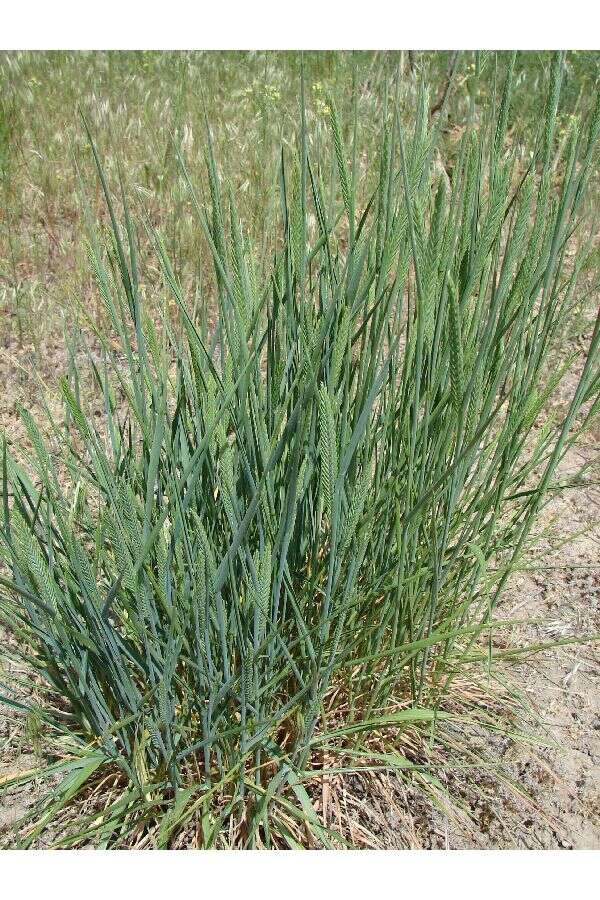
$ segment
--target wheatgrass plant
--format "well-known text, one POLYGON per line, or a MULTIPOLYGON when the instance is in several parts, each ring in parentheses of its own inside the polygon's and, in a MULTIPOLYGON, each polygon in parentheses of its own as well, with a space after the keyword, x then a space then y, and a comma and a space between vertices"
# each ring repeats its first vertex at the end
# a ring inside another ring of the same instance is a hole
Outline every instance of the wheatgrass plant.
MULTIPOLYGON (((545 502, 560 486, 555 473, 566 451, 600 412, 597 320, 585 355, 554 366, 556 343, 578 302, 578 279, 586 250, 571 252, 585 237, 580 215, 600 129, 600 101, 587 124, 576 121, 557 156, 554 133, 565 58, 555 55, 535 146, 524 148, 508 144, 514 56, 496 107, 465 129, 450 178, 439 159, 441 115, 430 116, 428 91, 421 86, 411 130, 403 128, 397 102, 386 100, 375 193, 358 209, 358 132, 347 147, 334 100, 328 98, 338 189, 325 190, 331 160, 309 158, 303 84, 297 150, 282 152, 279 174, 280 228, 270 278, 257 274, 256 253, 238 216, 234 191, 224 184, 207 136, 208 204, 204 204, 180 154, 177 161, 214 267, 214 294, 193 314, 160 236, 147 224, 163 280, 178 313, 155 321, 141 299, 137 231, 122 191, 122 222, 92 141, 113 232, 106 248, 94 238, 89 256, 113 335, 98 334, 104 353, 88 358, 105 412, 99 419, 86 412, 79 388, 81 356, 62 383, 66 424, 50 420, 50 444, 26 410, 21 413, 34 451, 27 460, 3 441, 1 554, 12 574, 2 577, 1 616, 18 640, 13 653, 40 677, 48 699, 35 710, 55 754, 42 773, 62 780, 14 832, 19 846, 31 846, 44 828, 52 828, 56 845, 169 846, 186 828, 200 846, 334 846, 343 841, 315 814, 309 784, 316 773, 374 767, 409 774, 423 767, 402 748, 409 729, 435 734, 449 720, 469 721, 454 703, 455 686, 468 664, 492 671, 496 603, 545 502), (545 415, 549 399, 572 367, 577 367, 577 384, 564 414, 545 415), (60 817, 77 795, 89 800, 76 817, 60 817)), ((27 708, 7 692, 5 703, 27 708)))

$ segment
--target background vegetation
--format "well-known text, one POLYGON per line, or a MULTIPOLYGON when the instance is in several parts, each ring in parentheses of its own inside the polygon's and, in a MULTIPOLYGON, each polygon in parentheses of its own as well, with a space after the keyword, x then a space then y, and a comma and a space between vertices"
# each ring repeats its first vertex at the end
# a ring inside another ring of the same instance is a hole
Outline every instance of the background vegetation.
MULTIPOLYGON (((37 354, 40 343, 62 331, 65 313, 72 329, 74 295, 94 302, 83 240, 84 212, 77 171, 81 174, 92 221, 106 220, 106 212, 94 174, 91 151, 77 109, 87 114, 110 177, 119 162, 132 200, 138 191, 155 224, 160 226, 168 250, 192 290, 200 290, 207 264, 189 202, 178 176, 173 142, 184 151, 192 175, 203 168, 205 114, 214 138, 216 159, 234 185, 240 214, 252 237, 258 235, 261 263, 268 259, 269 224, 278 207, 277 167, 282 143, 291 145, 297 118, 300 54, 292 52, 167 53, 168 52, 19 52, 0 55, 0 168, 3 196, 0 235, 2 338, 7 346, 16 338, 37 354)), ((377 153, 384 89, 400 64, 403 75, 400 106, 408 121, 413 114, 417 83, 422 76, 432 89, 432 106, 442 98, 454 55, 447 53, 322 52, 306 54, 307 122, 311 152, 317 155, 332 141, 327 123, 326 93, 335 96, 346 140, 349 136, 353 78, 357 84, 362 173, 361 192, 371 188, 376 169, 366 165, 377 153)), ((491 103, 506 70, 508 54, 464 53, 456 59, 443 136, 446 152, 455 154, 460 132, 469 115, 477 117, 491 103)), ((551 53, 520 53, 517 61, 510 135, 516 140, 537 129, 539 105, 551 53)), ((558 124, 559 139, 564 139, 570 116, 590 109, 600 72, 598 53, 574 51, 568 54, 558 124)))

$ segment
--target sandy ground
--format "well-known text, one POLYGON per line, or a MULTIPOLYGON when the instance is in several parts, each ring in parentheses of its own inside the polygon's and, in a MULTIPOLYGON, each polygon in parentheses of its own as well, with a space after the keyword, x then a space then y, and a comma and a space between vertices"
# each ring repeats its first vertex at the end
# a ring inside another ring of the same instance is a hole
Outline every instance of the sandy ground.
MULTIPOLYGON (((521 751, 510 768, 532 798, 535 808, 509 809, 514 801, 501 792, 497 802, 509 805, 484 828, 484 809, 480 820, 485 844, 493 847, 568 848, 600 848, 600 656, 597 643, 567 644, 531 657, 508 668, 508 675, 519 686, 539 717, 537 730, 552 746, 521 751)), ((512 579, 498 610, 502 618, 527 617, 544 620, 545 624, 522 627, 514 634, 512 644, 543 643, 559 638, 600 633, 600 568, 598 564, 600 493, 597 488, 586 488, 554 501, 546 511, 545 519, 555 518, 565 525, 563 532, 573 533, 591 525, 590 531, 573 542, 543 556, 553 568, 516 574, 512 579)), ((464 836, 453 835, 449 846, 470 846, 464 836)))
MULTIPOLYGON (((338 788, 340 796, 356 820, 356 843, 387 847, 463 847, 600 848, 600 657, 597 643, 564 645, 506 666, 506 675, 516 684, 538 715, 536 730, 550 746, 516 748, 508 741, 499 741, 487 749, 503 758, 512 778, 523 785, 531 800, 524 801, 491 778, 482 780, 486 800, 470 792, 467 784, 454 786, 467 811, 459 824, 424 801, 419 793, 383 777, 366 782, 353 776, 338 788), (370 838, 361 829, 366 821, 370 838)), ((600 489, 594 485, 563 493, 546 508, 541 525, 549 529, 550 537, 541 537, 528 562, 533 570, 514 575, 498 609, 500 617, 541 619, 546 624, 515 627, 509 639, 511 647, 600 632, 600 568, 598 554, 600 539, 600 489), (557 547, 557 536, 578 535, 573 541, 557 547)), ((0 376, 5 388, 0 397, 0 424, 16 442, 24 436, 17 414, 18 401, 35 410, 41 396, 40 381, 31 375, 32 350, 7 340, 0 358, 0 376)), ((35 733, 19 715, 0 705, 0 776, 29 769, 37 763, 35 733)), ((0 831, 18 819, 36 798, 40 789, 35 786, 0 795, 0 831)), ((61 336, 49 332, 39 347, 38 377, 62 371, 67 360, 61 336)), ((585 443, 565 461, 564 470, 597 457, 600 436, 591 434, 585 443)), ((587 480, 595 481, 592 469, 587 480)))

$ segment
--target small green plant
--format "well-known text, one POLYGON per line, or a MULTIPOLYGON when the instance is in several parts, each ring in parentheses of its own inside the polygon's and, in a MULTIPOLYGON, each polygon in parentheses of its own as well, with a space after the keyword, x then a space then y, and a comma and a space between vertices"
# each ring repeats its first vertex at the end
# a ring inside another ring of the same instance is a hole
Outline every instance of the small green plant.
POLYGON ((309 160, 303 94, 297 154, 281 154, 280 233, 269 279, 257 275, 255 252, 237 215, 234 192, 222 186, 209 139, 207 154, 208 205, 202 204, 181 156, 178 163, 214 265, 215 325, 210 305, 193 315, 159 234, 149 228, 163 280, 178 313, 156 322, 141 300, 136 230, 123 196, 122 225, 94 146, 113 235, 106 249, 93 240, 89 256, 117 347, 98 330, 104 355, 88 358, 105 411, 99 420, 84 410, 77 357, 62 386, 67 424, 50 421, 51 445, 25 410, 22 417, 34 451, 24 464, 4 442, 1 553, 13 576, 2 578, 1 616, 19 640, 19 654, 47 686, 48 702, 37 711, 58 757, 46 770, 64 780, 18 831, 20 845, 30 846, 47 825, 58 827, 57 845, 127 846, 143 840, 165 847, 190 826, 200 846, 332 846, 341 840, 318 817, 311 801, 310 781, 324 767, 387 767, 405 774, 424 768, 405 748, 404 736, 423 729, 432 741, 448 721, 467 722, 469 710, 456 701, 456 681, 470 664, 491 671, 496 602, 556 481, 558 462, 600 410, 598 355, 600 324, 596 320, 587 353, 554 367, 556 344, 577 302, 578 275, 586 251, 570 253, 582 227, 579 217, 600 128, 600 102, 586 128, 573 126, 560 158, 555 157, 555 127, 564 59, 555 55, 544 115, 532 156, 506 144, 515 57, 511 59, 496 116, 465 130, 450 179, 437 163, 442 116, 430 117, 427 91, 421 87, 411 133, 403 129, 396 104, 387 104, 374 194, 358 209, 357 137, 348 151, 334 101, 328 100, 339 192, 324 190, 325 160, 309 160), (563 417, 541 417, 567 369, 578 366, 578 381, 563 417), (68 801, 110 784, 98 807, 55 825, 68 801))

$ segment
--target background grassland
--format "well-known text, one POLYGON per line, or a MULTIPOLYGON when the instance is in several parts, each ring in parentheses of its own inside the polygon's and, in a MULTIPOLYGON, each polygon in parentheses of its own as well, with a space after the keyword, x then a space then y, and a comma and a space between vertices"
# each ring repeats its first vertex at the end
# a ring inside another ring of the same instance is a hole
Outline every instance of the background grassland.
MULTIPOLYGON (((187 275, 196 290, 206 272, 206 260, 188 199, 178 176, 174 147, 182 148, 193 177, 203 171, 205 116, 210 124, 219 166, 233 184, 241 217, 252 238, 259 235, 263 261, 268 259, 270 226, 278 212, 277 168, 282 144, 294 145, 301 60, 297 52, 138 52, 13 52, 0 55, 0 172, 2 196, 0 207, 0 336, 6 347, 24 343, 35 353, 47 334, 60 332, 66 312, 71 329, 75 297, 95 304, 82 236, 85 230, 84 199, 89 205, 90 221, 106 220, 106 213, 93 171, 93 161, 78 110, 88 117, 111 179, 120 165, 132 201, 136 194, 153 223, 160 226, 167 247, 185 283, 187 275)), ((453 53, 367 52, 310 52, 305 55, 309 146, 315 160, 327 159, 329 184, 335 179, 326 104, 328 91, 336 98, 345 138, 350 139, 353 78, 357 79, 362 180, 358 183, 363 197, 373 185, 375 167, 367 164, 377 155, 385 90, 399 65, 402 71, 401 106, 407 121, 413 116, 417 82, 422 76, 431 86, 432 102, 443 97, 453 53)), ((447 158, 455 151, 464 123, 495 102, 506 71, 508 54, 462 53, 455 62, 444 136, 447 158)), ((511 133, 515 141, 535 130, 551 53, 521 53, 517 59, 511 133)), ((569 116, 589 109, 600 70, 598 54, 574 51, 568 55, 559 116, 559 137, 565 137, 569 116)))

